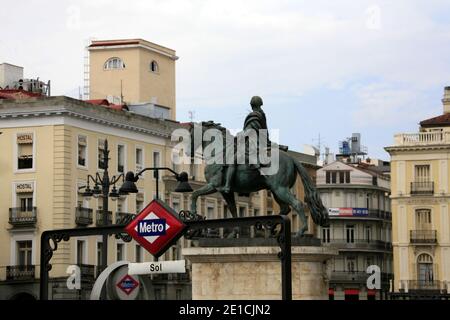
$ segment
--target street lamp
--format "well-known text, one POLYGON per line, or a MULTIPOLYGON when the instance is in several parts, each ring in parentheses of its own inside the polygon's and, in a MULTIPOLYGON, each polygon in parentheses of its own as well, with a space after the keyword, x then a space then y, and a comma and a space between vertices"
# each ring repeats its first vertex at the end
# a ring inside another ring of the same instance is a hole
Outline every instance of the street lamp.
POLYGON ((143 174, 144 172, 149 170, 154 171, 154 175, 156 182, 156 199, 159 199, 159 171, 164 170, 171 172, 174 176, 178 182, 178 184, 174 191, 183 193, 188 192, 194 191, 188 182, 188 174, 185 172, 178 173, 171 169, 167 167, 149 167, 141 170, 136 175, 131 171, 127 172, 125 176, 125 181, 119 190, 119 193, 137 193, 138 191, 135 182, 139 181, 139 176, 143 174))
MULTIPOLYGON (((124 181, 124 173, 119 174, 121 175, 109 177, 108 169, 109 167, 109 155, 108 142, 106 139, 105 142, 102 158, 103 156, 103 177, 99 173, 95 173, 95 177, 89 174, 87 177, 87 185, 84 191, 81 195, 88 201, 91 197, 97 198, 101 195, 103 198, 103 204, 102 209, 103 213, 103 217, 102 221, 104 226, 108 225, 108 198, 114 201, 118 199, 120 196, 127 195, 127 192, 117 191, 115 184, 121 179, 124 181), (90 187, 90 180, 95 184, 92 190, 90 187), (110 186, 114 186, 113 187, 110 193, 110 186)), ((101 267, 103 271, 107 266, 108 240, 108 235, 104 234, 102 241, 102 256, 101 267)))

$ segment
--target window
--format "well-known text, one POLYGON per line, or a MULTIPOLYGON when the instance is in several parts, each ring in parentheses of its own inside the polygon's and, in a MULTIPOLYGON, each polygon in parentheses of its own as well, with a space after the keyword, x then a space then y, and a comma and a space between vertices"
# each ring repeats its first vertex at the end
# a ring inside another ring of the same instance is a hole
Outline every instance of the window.
POLYGON ((326 182, 327 184, 334 183, 339 183, 341 184, 350 183, 350 171, 326 171, 326 182))
POLYGON ((122 243, 117 243, 117 249, 116 254, 117 252, 116 259, 118 261, 124 260, 124 244, 122 243))
POLYGON ((419 285, 422 286, 429 284, 434 281, 433 266, 433 260, 431 256, 427 254, 420 254, 418 257, 418 275, 419 285))
POLYGON ((179 200, 173 200, 172 203, 172 207, 174 211, 178 213, 180 210, 180 205, 179 200))
POLYGON ((415 182, 429 182, 430 180, 430 165, 416 165, 415 168, 415 182))
POLYGON ((137 172, 143 169, 143 152, 142 148, 136 148, 135 150, 136 168, 136 172, 137 172))
POLYGON ((144 207, 144 194, 140 192, 139 191, 136 195, 136 213, 138 213, 142 211, 144 207))
POLYGON ((156 61, 153 60, 150 64, 150 71, 155 72, 153 73, 158 73, 159 71, 159 67, 156 61))
POLYGON ((208 205, 207 210, 207 218, 210 219, 214 219, 214 207, 212 205, 208 205))
POLYGON ((32 211, 33 207, 33 198, 32 194, 24 194, 20 196, 19 195, 20 207, 20 211, 23 212, 28 212, 32 211))
POLYGON ((259 208, 254 208, 254 216, 259 216, 260 215, 260 211, 259 208))
POLYGON ((246 208, 244 207, 239 207, 239 217, 245 217, 246 215, 246 208))
POLYGON ((371 241, 371 228, 370 226, 366 226, 365 229, 365 233, 366 241, 369 242, 371 241))
POLYGON ((87 165, 86 159, 87 157, 87 137, 85 136, 78 136, 78 165, 84 167, 88 166, 87 165))
MULTIPOLYGON (((154 151, 153 154, 153 166, 156 167, 160 167, 160 152, 158 151, 154 151)), ((157 175, 157 171, 155 169, 154 173, 154 177, 155 179, 157 175)), ((161 178, 160 176, 159 179, 161 178)))
POLYGON ((107 60, 104 65, 104 69, 107 70, 117 69, 121 69, 125 68, 125 65, 121 59, 116 57, 114 57, 107 60))
POLYGON ((182 297, 182 290, 180 289, 176 289, 176 300, 183 300, 182 297))
POLYGON ((117 200, 117 212, 122 213, 126 213, 127 211, 126 198, 120 198, 118 199, 117 200))
POLYGON ((27 266, 32 264, 32 242, 33 241, 30 240, 26 241, 17 241, 16 244, 17 251, 16 260, 16 264, 19 266, 27 266))
POLYGON ((330 228, 322 228, 322 239, 323 243, 329 243, 330 241, 330 228))
POLYGON ((85 249, 85 241, 81 240, 77 240, 77 251, 76 262, 79 266, 80 265, 85 263, 84 259, 85 249))
POLYGON ((355 227, 352 225, 347 225, 346 228, 346 239, 347 243, 354 243, 354 239, 355 227))
POLYGON ((98 169, 105 169, 104 157, 105 141, 104 139, 99 139, 98 142, 98 169))
POLYGON ((355 272, 356 268, 356 258, 354 257, 347 257, 347 271, 350 272, 355 272))
POLYGON ((17 169, 21 170, 26 169, 33 169, 33 133, 22 133, 17 135, 17 154, 18 160, 17 165, 17 169))
POLYGON ((427 209, 420 209, 416 210, 416 229, 419 230, 430 230, 431 228, 431 210, 427 209))
POLYGON ((140 245, 136 245, 135 248, 135 262, 142 262, 142 247, 140 245))
POLYGON ((162 300, 162 290, 160 289, 155 289, 154 294, 155 292, 155 300, 162 300))
POLYGON ((125 164, 125 146, 123 145, 118 145, 117 148, 117 172, 122 173, 124 172, 125 164))
POLYGON ((103 243, 101 242, 97 242, 97 265, 102 265, 102 257, 103 243))

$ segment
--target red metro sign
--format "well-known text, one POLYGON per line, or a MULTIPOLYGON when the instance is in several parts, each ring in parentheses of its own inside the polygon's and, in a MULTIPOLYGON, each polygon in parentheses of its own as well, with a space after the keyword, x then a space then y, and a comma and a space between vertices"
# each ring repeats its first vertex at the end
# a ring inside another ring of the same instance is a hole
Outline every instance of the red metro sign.
POLYGON ((157 199, 155 199, 141 211, 138 215, 130 224, 126 226, 125 231, 136 241, 154 256, 157 257, 161 256, 183 233, 182 232, 187 226, 177 218, 177 213, 163 202, 157 199))

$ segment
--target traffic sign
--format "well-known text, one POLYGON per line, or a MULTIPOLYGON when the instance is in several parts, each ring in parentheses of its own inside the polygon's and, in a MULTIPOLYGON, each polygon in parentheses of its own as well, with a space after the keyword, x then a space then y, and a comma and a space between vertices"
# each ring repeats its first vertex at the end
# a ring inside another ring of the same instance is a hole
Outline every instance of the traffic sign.
POLYGON ((139 285, 139 282, 129 275, 127 274, 116 284, 119 289, 123 291, 126 295, 130 295, 139 285))
POLYGON ((170 273, 186 273, 185 260, 177 260, 173 261, 150 262, 138 263, 128 263, 128 274, 133 275, 157 274, 170 273))
POLYGON ((141 211, 138 215, 130 224, 125 227, 125 231, 136 241, 154 256, 158 257, 164 253, 183 233, 181 232, 187 227, 184 223, 178 219, 177 214, 175 211, 160 200, 155 199, 141 211))

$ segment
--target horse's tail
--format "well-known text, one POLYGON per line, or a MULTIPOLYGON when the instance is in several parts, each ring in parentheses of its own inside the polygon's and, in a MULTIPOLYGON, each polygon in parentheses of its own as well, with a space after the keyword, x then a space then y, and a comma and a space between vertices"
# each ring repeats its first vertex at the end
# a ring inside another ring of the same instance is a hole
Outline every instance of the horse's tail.
POLYGON ((304 187, 305 197, 304 199, 310 210, 313 221, 318 225, 323 226, 329 226, 329 222, 328 211, 324 206, 318 193, 310 177, 307 172, 303 166, 300 162, 294 160, 295 166, 299 175, 300 175, 304 187))

